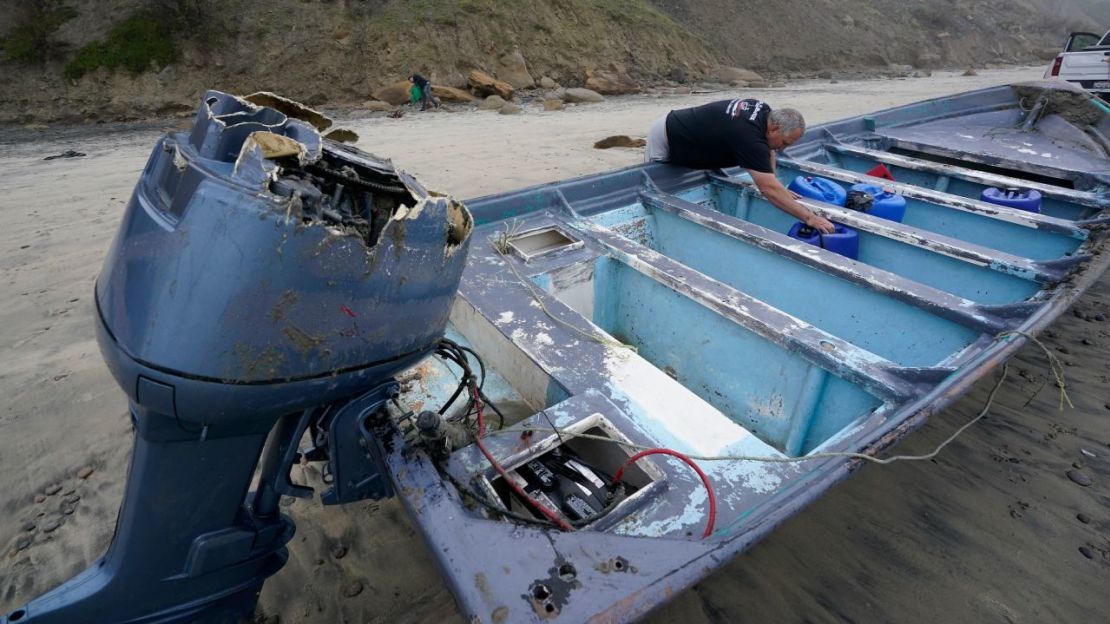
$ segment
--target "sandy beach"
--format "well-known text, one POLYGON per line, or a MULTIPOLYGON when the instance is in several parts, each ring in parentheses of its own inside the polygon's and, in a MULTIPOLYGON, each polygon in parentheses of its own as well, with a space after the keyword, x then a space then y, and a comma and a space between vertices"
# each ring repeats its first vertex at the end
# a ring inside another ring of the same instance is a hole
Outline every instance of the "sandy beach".
MULTIPOLYGON (((1071 408, 1060 409, 1042 349, 1028 344, 1014 361, 989 415, 933 460, 865 468, 757 545, 650 617, 651 622, 1101 622, 1110 614, 1110 326, 1110 287, 1109 274, 1040 338, 1064 363, 1071 408), (1070 469, 1084 472, 1093 483, 1082 487, 1065 476, 1070 469)), ((90 565, 110 543, 130 456, 131 430, 125 398, 101 360, 94 336, 93 285, 127 200, 158 136, 186 125, 188 118, 138 124, 0 130, 0 212, 6 225, 0 232, 0 529, 0 613, 6 613, 90 565), (68 150, 84 153, 80 158, 42 159, 68 150)), ((629 165, 642 160, 642 149, 595 150, 592 143, 609 135, 644 136, 651 121, 669 110, 733 96, 722 92, 679 95, 638 95, 548 112, 533 104, 514 117, 479 111, 408 113, 399 119, 344 110, 337 118, 361 136, 357 147, 392 159, 431 188, 466 199, 629 165)), ((325 508, 316 501, 286 499, 285 509, 298 523, 287 566, 266 583, 259 605, 268 622, 461 622, 451 595, 400 505, 395 500, 325 508)), ((966 90, 1039 78, 1044 68, 981 70, 976 77, 937 71, 929 78, 862 81, 804 81, 780 88, 744 92, 779 106, 797 107, 812 124, 966 90)), ((900 454, 925 453, 978 412, 997 377, 991 377, 896 448, 900 454)), ((299 475, 311 484, 318 474, 299 475)))

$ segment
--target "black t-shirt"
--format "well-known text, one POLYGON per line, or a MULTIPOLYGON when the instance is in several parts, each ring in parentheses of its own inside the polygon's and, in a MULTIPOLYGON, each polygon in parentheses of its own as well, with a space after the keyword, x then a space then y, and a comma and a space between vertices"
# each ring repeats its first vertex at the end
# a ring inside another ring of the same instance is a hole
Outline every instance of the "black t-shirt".
POLYGON ((696 107, 671 111, 666 118, 666 131, 669 148, 669 162, 693 168, 722 168, 738 166, 759 172, 771 172, 770 148, 767 142, 766 135, 770 106, 757 99, 734 99, 715 102, 696 107))
POLYGON ((420 87, 422 90, 430 83, 427 79, 417 73, 411 76, 413 83, 420 87))

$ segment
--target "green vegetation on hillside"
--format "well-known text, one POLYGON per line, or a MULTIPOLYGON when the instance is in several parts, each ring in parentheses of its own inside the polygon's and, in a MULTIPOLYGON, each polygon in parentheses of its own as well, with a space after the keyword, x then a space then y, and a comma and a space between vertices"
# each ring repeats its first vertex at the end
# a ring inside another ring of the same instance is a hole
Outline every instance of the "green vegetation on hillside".
POLYGON ((151 13, 141 11, 132 15, 112 28, 104 40, 90 44, 80 49, 74 59, 66 65, 64 73, 67 78, 75 79, 100 67, 111 69, 123 67, 135 75, 153 66, 163 67, 174 60, 177 52, 173 42, 171 30, 163 20, 151 13))

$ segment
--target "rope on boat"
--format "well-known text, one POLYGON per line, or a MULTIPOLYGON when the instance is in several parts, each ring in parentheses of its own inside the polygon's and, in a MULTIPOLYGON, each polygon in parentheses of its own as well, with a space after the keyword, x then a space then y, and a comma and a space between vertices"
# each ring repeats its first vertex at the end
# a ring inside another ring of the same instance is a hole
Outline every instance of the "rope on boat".
MULTIPOLYGON (((1060 401, 1058 409, 1063 409, 1065 402, 1069 408, 1075 408, 1067 393, 1064 375, 1064 368, 1056 355, 1049 350, 1047 346, 1036 337, 1026 332, 1018 330, 1011 330, 999 334, 995 337, 1000 340, 1013 335, 1020 335, 1026 338, 1041 348, 1049 362, 1050 371, 1055 378, 1056 384, 1060 391, 1060 401)), ((1026 407, 1044 387, 1047 383, 1047 379, 1022 406, 1026 407)))
POLYGON ((499 233, 498 238, 493 247, 502 258, 506 264, 545 314, 552 320, 562 326, 594 342, 605 345, 637 351, 637 347, 616 340, 609 337, 584 330, 558 317, 548 309, 542 298, 536 290, 534 284, 519 272, 514 263, 508 256, 508 239, 512 234, 508 229, 499 233))
MULTIPOLYGON (((881 465, 887 465, 900 461, 920 461, 931 460, 968 429, 987 415, 999 390, 1008 376, 1009 362, 1003 364, 1002 374, 992 388, 983 407, 975 417, 958 429, 930 452, 922 455, 897 455, 885 458, 854 452, 819 452, 797 457, 777 457, 746 455, 729 455, 709 456, 687 454, 688 459, 700 461, 746 461, 768 463, 797 463, 822 459, 855 459, 881 465)), ((605 436, 572 431, 564 428, 512 427, 490 432, 486 435, 498 435, 510 433, 554 432, 559 435, 612 443, 629 449, 648 450, 656 447, 633 443, 605 436)), ((997 334, 996 339, 1001 340, 1013 335, 1022 335, 1041 348, 1047 357, 1051 371, 1056 380, 1061 396, 1059 409, 1063 409, 1065 403, 1070 407, 1074 407, 1066 392, 1063 367, 1059 360, 1039 339, 1023 331, 1013 330, 997 334)))

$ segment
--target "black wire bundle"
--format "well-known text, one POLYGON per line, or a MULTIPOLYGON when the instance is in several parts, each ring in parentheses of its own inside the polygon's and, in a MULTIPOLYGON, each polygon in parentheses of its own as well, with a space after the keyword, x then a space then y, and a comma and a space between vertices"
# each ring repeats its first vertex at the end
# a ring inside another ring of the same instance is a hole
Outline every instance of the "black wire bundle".
MULTIPOLYGON (((504 517, 526 524, 555 528, 555 524, 543 518, 519 513, 510 510, 489 500, 486 495, 475 488, 461 482, 444 468, 443 474, 455 487, 461 494, 477 503, 489 511, 504 517)), ((624 484, 618 484, 614 490, 614 495, 602 511, 591 517, 579 520, 566 518, 566 522, 577 529, 586 526, 612 511, 624 498, 624 484)))
POLYGON ((483 360, 476 352, 449 339, 444 338, 439 342, 434 354, 446 361, 450 361, 457 365, 463 372, 458 386, 447 402, 437 411, 441 415, 445 415, 450 408, 463 393, 467 392, 468 401, 461 417, 449 419, 456 421, 461 420, 467 423, 469 428, 471 418, 477 414, 477 408, 472 393, 467 391, 474 381, 474 375, 470 365, 468 354, 473 357, 478 364, 480 376, 476 385, 476 394, 484 404, 494 411, 498 417, 498 428, 503 428, 505 421, 503 413, 495 406, 483 392, 484 383, 486 378, 486 371, 483 360))
MULTIPOLYGON (((472 417, 477 415, 477 404, 475 396, 498 415, 498 428, 504 428, 504 415, 489 399, 482 390, 487 375, 483 360, 476 352, 447 338, 442 338, 434 351, 435 355, 446 361, 452 362, 462 370, 462 374, 459 385, 451 396, 437 412, 443 416, 464 392, 468 395, 468 402, 460 417, 449 419, 453 421, 465 421, 469 430, 472 417), (478 363, 479 375, 476 382, 469 358, 472 357, 478 363)), ((455 487, 464 496, 472 500, 488 510, 504 517, 528 524, 550 527, 557 526, 548 520, 514 512, 488 499, 485 493, 457 480, 444 465, 440 464, 440 471, 455 487)), ((610 491, 610 499, 605 509, 592 517, 581 520, 566 520, 572 527, 579 528, 585 526, 608 513, 624 498, 624 484, 618 484, 610 491)), ((548 416, 549 425, 558 433, 548 416)))

